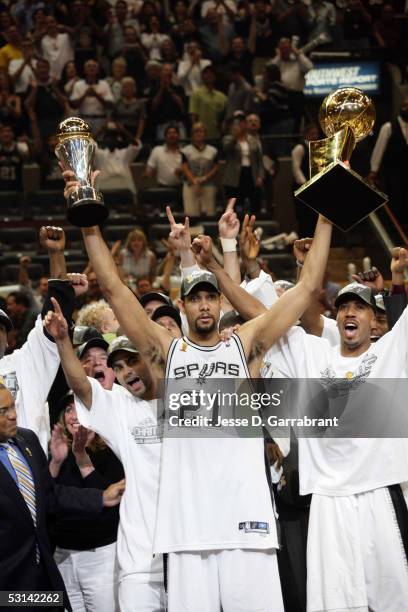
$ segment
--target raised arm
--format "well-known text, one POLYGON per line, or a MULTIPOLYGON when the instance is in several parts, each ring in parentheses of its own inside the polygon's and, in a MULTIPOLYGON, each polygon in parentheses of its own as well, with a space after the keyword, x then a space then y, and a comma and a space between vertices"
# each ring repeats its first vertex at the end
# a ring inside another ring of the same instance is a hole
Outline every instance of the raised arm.
MULTIPOLYGON (((308 306, 301 317, 301 324, 303 328, 307 333, 320 337, 322 336, 324 328, 324 317, 319 312, 318 304, 319 292, 320 287, 311 298, 308 306)), ((294 243, 293 250, 296 261, 299 279, 304 265, 313 241, 312 237, 303 239, 297 240, 294 243)))
POLYGON ((248 322, 241 328, 239 333, 248 359, 256 347, 259 352, 264 353, 284 334, 292 327, 303 314, 316 291, 320 288, 326 267, 331 238, 332 226, 330 222, 323 217, 319 216, 313 243, 303 268, 299 282, 294 288, 284 293, 274 305, 269 309, 265 315, 248 322))
POLYGON ((84 370, 74 351, 69 335, 67 322, 62 313, 60 306, 55 298, 51 298, 51 300, 55 311, 48 311, 43 323, 46 330, 54 339, 56 343, 60 357, 61 363, 68 385, 86 407, 90 409, 92 405, 92 388, 84 370))
POLYGON ((228 202, 225 211, 218 222, 219 236, 224 256, 224 269, 233 281, 238 285, 241 281, 241 277, 239 260, 237 252, 237 237, 239 232, 240 226, 238 218, 234 210, 234 206, 236 202, 236 198, 231 198, 228 202))
MULTIPOLYGON (((87 228, 82 228, 82 234, 91 266, 96 275, 103 294, 113 309, 123 331, 135 344, 143 355, 147 357, 150 362, 160 360, 163 365, 172 339, 169 333, 163 328, 149 319, 136 297, 128 287, 121 281, 118 271, 108 247, 101 234, 98 226, 87 228)), ((70 180, 73 174, 65 171, 64 176, 67 181, 65 196, 69 196, 71 189, 76 188, 77 182, 70 180)))
POLYGON ((99 227, 82 228, 83 238, 90 262, 99 282, 102 292, 114 311, 122 328, 126 334, 135 344, 142 354, 151 358, 151 354, 160 352, 162 357, 166 357, 171 341, 171 337, 166 330, 149 319, 137 298, 132 292, 121 280, 110 252, 101 234, 99 227))
POLYGON ((65 235, 64 231, 61 227, 49 226, 44 226, 40 228, 39 237, 41 246, 48 251, 50 266, 50 278, 55 279, 67 279, 67 271, 64 253, 65 247, 65 235))
POLYGON ((231 279, 225 270, 220 266, 211 253, 211 239, 207 236, 200 236, 194 240, 192 245, 197 257, 198 264, 212 272, 217 278, 221 291, 233 307, 244 319, 249 320, 265 313, 267 310, 259 301, 248 293, 231 279))
POLYGON ((332 226, 329 221, 320 216, 316 229, 313 245, 308 256, 298 284, 292 289, 288 291, 273 305, 271 309, 267 310, 254 298, 232 283, 229 278, 217 265, 211 257, 211 240, 207 237, 200 237, 193 242, 198 262, 216 275, 222 290, 236 309, 247 319, 257 317, 243 325, 239 332, 247 358, 253 354, 253 350, 257 347, 257 352, 265 353, 302 315, 314 293, 321 284, 325 269, 330 243, 332 226))

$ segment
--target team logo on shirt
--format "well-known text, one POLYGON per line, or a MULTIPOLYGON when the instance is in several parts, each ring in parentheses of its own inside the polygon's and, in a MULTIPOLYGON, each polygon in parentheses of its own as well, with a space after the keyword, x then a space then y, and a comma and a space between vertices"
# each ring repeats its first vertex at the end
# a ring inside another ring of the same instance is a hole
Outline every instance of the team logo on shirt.
POLYGON ((16 372, 12 371, 2 375, 2 384, 9 390, 13 397, 13 399, 16 399, 19 388, 16 372))
POLYGON ((269 528, 269 523, 265 522, 251 521, 239 522, 239 530, 248 533, 257 533, 268 534, 270 533, 269 528))
POLYGON ((321 372, 321 383, 332 392, 339 396, 346 395, 351 391, 357 389, 369 376, 373 366, 377 359, 377 356, 373 354, 368 354, 363 359, 355 372, 347 372, 346 377, 342 378, 337 377, 334 369, 330 366, 321 372))
POLYGON ((199 363, 192 363, 174 368, 173 373, 174 379, 178 380, 186 378, 197 377, 197 384, 203 384, 206 382, 206 378, 214 376, 225 377, 223 376, 234 377, 239 377, 240 372, 240 368, 239 364, 227 363, 221 361, 217 361, 210 364, 204 364, 201 368, 199 363))
POLYGON ((139 425, 132 428, 130 433, 137 444, 144 444, 161 443, 163 436, 163 424, 159 425, 157 422, 152 419, 147 417, 139 425))

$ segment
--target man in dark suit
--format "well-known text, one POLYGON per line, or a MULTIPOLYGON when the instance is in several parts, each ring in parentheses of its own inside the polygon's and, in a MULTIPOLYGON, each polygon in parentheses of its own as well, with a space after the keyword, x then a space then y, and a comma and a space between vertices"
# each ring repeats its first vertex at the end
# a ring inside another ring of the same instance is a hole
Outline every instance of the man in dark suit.
MULTIPOLYGON (((64 595, 64 609, 71 609, 62 578, 54 561, 47 532, 46 519, 48 513, 62 512, 83 513, 87 515, 99 514, 104 506, 113 506, 118 504, 124 489, 124 481, 112 485, 104 491, 55 485, 50 475, 46 458, 36 435, 30 430, 17 427, 16 413, 13 397, 6 387, 0 381, 0 591, 62 591, 64 595)), ((58 609, 48 607, 43 610, 58 609)))

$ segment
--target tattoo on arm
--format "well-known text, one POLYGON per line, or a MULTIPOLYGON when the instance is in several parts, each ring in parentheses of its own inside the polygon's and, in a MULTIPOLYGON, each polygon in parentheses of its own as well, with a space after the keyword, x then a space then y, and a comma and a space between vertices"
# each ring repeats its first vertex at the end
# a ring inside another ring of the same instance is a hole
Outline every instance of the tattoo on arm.
POLYGON ((145 354, 147 360, 154 366, 163 370, 164 372, 165 366, 165 360, 160 349, 156 346, 150 345, 145 354))
POLYGON ((254 360, 258 358, 265 353, 265 349, 264 344, 260 341, 256 341, 258 342, 255 342, 250 353, 248 361, 248 365, 250 365, 254 360))

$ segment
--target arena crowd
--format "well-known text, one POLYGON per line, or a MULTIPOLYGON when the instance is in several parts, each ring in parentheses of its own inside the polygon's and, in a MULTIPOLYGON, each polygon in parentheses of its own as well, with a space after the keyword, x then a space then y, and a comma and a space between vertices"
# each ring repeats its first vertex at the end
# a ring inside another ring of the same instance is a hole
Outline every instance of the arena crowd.
POLYGON ((408 446, 400 394, 380 395, 383 420, 374 435, 358 435, 357 393, 383 379, 393 379, 397 388, 406 380, 408 345, 405 277, 408 268, 406 165, 408 159, 407 16, 404 2, 376 0, 60 0, 0 1, 0 588, 19 605, 48 601, 46 609, 80 612, 303 612, 402 612, 408 609, 408 446), (295 200, 293 192, 309 179, 309 142, 324 138, 317 121, 318 106, 304 95, 306 80, 321 55, 377 60, 400 92, 394 106, 378 99, 380 121, 352 155, 350 167, 389 195, 389 215, 399 234, 386 262, 376 263, 369 235, 357 229, 349 250, 333 231, 331 222, 295 200), (95 141, 95 181, 111 214, 103 227, 71 227, 65 212, 78 185, 75 174, 60 167, 55 152, 59 123, 70 116, 87 121, 95 141), (341 433, 326 429, 304 434, 297 428, 256 427, 242 435, 228 418, 219 426, 225 411, 245 417, 243 405, 207 403, 202 398, 230 389, 276 393, 292 381, 290 403, 282 400, 281 415, 340 415, 341 433), (284 184, 294 224, 288 229, 278 202, 284 184), (62 592, 60 599, 26 599, 20 593, 62 592), (169 394, 181 400, 174 415, 178 427, 169 427, 169 394), (320 396, 305 386, 317 383, 320 396), (204 427, 188 426, 196 417, 204 427))

